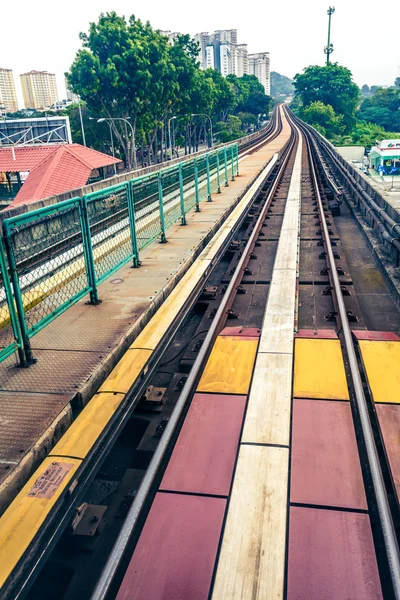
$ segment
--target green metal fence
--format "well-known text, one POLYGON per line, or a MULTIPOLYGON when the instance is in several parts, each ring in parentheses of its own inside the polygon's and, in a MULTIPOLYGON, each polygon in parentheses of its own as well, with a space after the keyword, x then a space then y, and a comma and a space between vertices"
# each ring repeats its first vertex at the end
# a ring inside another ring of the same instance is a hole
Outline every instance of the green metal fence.
POLYGON ((98 284, 130 260, 135 268, 140 265, 139 252, 157 238, 162 242, 166 241, 168 227, 177 222, 186 225, 186 213, 194 208, 199 212, 201 201, 210 200, 212 193, 220 191, 238 171, 238 144, 228 146, 144 176, 88 194, 4 220, 0 240, 0 362, 16 351, 21 365, 30 364, 34 359, 29 340, 58 315, 87 294, 91 304, 98 304, 98 284))

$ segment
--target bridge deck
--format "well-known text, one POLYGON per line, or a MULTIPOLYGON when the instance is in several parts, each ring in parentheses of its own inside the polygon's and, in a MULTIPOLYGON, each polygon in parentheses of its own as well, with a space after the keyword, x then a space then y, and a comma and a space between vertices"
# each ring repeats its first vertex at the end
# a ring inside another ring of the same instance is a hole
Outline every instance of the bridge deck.
POLYGON ((240 176, 219 194, 213 194, 213 202, 201 204, 201 213, 190 212, 187 216, 187 224, 184 228, 177 223, 168 230, 168 242, 164 245, 155 242, 141 253, 141 269, 132 269, 127 264, 99 286, 99 297, 103 300, 99 306, 88 306, 83 300, 70 308, 32 339, 32 346, 38 362, 27 369, 16 368, 14 356, 0 364, 0 411, 2 415, 0 422, 0 514, 23 485, 32 471, 50 450, 68 427, 76 414, 98 388, 131 343, 181 278, 199 253, 236 205, 242 195, 275 152, 279 151, 288 136, 287 132, 268 145, 240 160, 240 176))

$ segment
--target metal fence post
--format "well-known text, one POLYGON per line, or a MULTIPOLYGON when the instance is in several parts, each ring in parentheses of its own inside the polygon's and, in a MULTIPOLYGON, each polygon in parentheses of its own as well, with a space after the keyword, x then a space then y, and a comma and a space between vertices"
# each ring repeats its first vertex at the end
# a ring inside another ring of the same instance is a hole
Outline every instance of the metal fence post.
POLYGON ((221 193, 220 182, 220 172, 219 153, 219 149, 216 153, 216 163, 217 181, 217 193, 219 194, 221 193))
POLYGON ((180 161, 179 166, 179 178, 180 196, 181 218, 181 225, 186 225, 185 209, 184 198, 183 176, 182 164, 180 161))
POLYGON ((200 212, 199 199, 199 195, 198 174, 198 165, 196 157, 194 160, 194 173, 195 193, 195 199, 196 205, 195 212, 200 212))
POLYGON ((33 357, 32 350, 30 344, 27 326, 26 324, 25 313, 16 264, 12 246, 11 231, 9 231, 5 221, 3 224, 5 239, 5 243, 9 266, 10 276, 12 286, 14 294, 17 315, 23 348, 23 352, 18 354, 21 361, 21 366, 26 366, 32 364, 37 361, 33 357))
POLYGON ((207 201, 210 202, 212 201, 211 194, 211 189, 210 172, 209 159, 209 155, 207 152, 206 157, 206 161, 207 181, 207 193, 208 197, 207 201))
POLYGON ((224 148, 224 161, 225 179, 225 187, 227 187, 229 186, 228 179, 228 165, 227 150, 225 146, 224 148))
POLYGON ((18 317, 13 298, 11 281, 9 280, 8 269, 4 247, 3 238, 0 236, 0 267, 3 278, 3 282, 5 293, 7 303, 10 315, 10 320, 13 332, 14 338, 16 342, 19 361, 21 366, 26 366, 26 361, 20 327, 18 317))
POLYGON ((165 227, 164 212, 163 197, 162 178, 161 171, 158 171, 158 186, 159 204, 160 222, 161 234, 160 243, 166 243, 165 227))
POLYGON ((88 283, 90 290, 90 304, 96 305, 100 303, 98 296, 98 292, 96 282, 96 277, 94 257, 90 231, 90 227, 87 207, 86 196, 84 196, 79 199, 79 208, 81 227, 84 256, 88 283))
POLYGON ((233 182, 235 178, 234 175, 234 149, 232 145, 231 150, 231 179, 233 182))
POLYGON ((133 268, 138 268, 140 265, 139 254, 137 242, 136 228, 135 211, 134 201, 133 180, 130 180, 128 184, 127 189, 128 210, 130 230, 131 242, 132 250, 133 268))
POLYGON ((236 161, 236 171, 237 177, 239 174, 239 165, 238 150, 238 146, 237 143, 235 147, 236 161))

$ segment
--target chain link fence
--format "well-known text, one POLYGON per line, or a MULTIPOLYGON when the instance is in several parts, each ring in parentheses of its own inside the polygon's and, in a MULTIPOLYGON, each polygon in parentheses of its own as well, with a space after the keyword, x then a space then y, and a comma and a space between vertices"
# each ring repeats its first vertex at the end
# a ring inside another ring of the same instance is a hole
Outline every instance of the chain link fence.
POLYGON ((211 194, 227 184, 237 171, 237 143, 159 171, 118 185, 111 186, 95 192, 7 219, 3 223, 3 236, 0 240, 0 362, 17 350, 21 364, 34 361, 29 340, 59 314, 88 293, 92 304, 98 303, 98 284, 131 259, 135 267, 139 266, 139 251, 155 240, 166 241, 166 230, 174 223, 186 224, 186 213, 195 207, 199 211, 202 200, 211 199, 211 194))

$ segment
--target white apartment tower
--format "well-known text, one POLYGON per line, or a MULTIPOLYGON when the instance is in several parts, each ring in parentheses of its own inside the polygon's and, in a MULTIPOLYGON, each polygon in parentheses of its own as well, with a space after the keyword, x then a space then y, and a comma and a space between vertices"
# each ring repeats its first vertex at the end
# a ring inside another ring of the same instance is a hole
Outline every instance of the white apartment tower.
POLYGON ((266 94, 269 95, 270 93, 270 60, 268 51, 263 53, 249 54, 248 56, 249 74, 252 75, 252 74, 256 76, 258 80, 263 86, 266 94))
POLYGON ((39 71, 33 70, 20 76, 22 89, 23 93, 25 108, 29 108, 42 109, 51 107, 59 99, 57 90, 55 74, 49 73, 46 71, 39 71))
POLYGON ((14 82, 13 74, 11 69, 0 68, 0 114, 11 113, 18 111, 18 105, 14 82))
POLYGON ((205 69, 211 68, 212 69, 216 68, 215 67, 215 50, 213 45, 209 45, 206 47, 205 62, 205 69))
POLYGON ((219 48, 220 52, 220 71, 223 77, 225 77, 232 73, 232 60, 231 45, 226 42, 225 43, 221 43, 219 48))
POLYGON ((232 73, 239 77, 249 73, 248 58, 247 44, 236 44, 232 46, 232 73))
POLYGON ((207 53, 206 49, 210 41, 211 35, 207 32, 202 32, 195 35, 194 39, 199 45, 199 51, 198 58, 201 68, 204 69, 208 68, 207 63, 206 55, 207 53))

